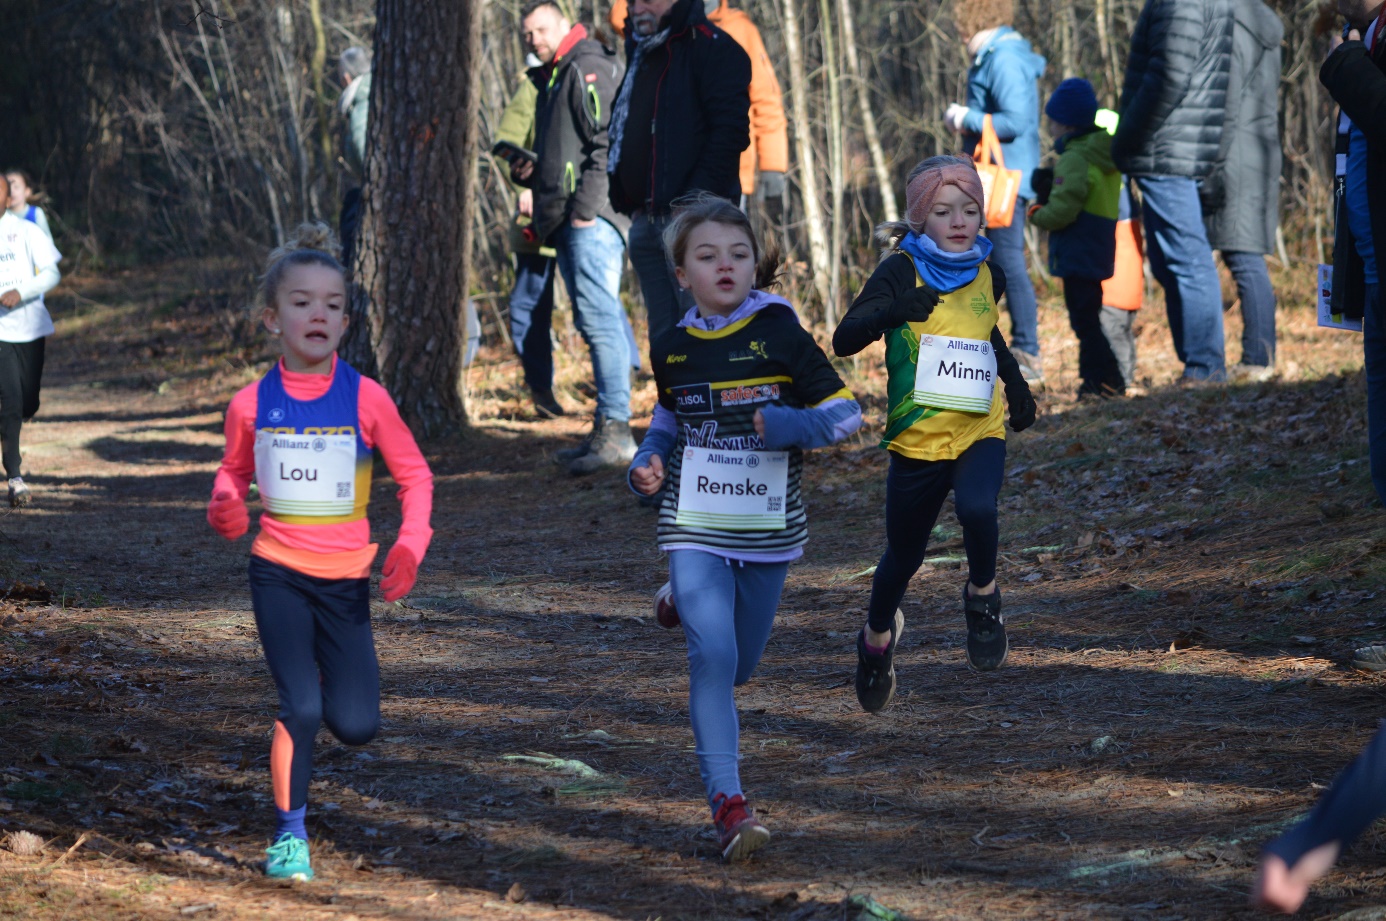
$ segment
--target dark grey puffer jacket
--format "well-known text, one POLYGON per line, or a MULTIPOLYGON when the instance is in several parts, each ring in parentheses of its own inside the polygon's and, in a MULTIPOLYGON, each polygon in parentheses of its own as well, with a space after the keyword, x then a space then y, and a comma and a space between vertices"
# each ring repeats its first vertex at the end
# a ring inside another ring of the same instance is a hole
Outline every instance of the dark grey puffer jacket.
POLYGON ((1229 0, 1147 0, 1134 30, 1120 104, 1120 122, 1112 147, 1113 160, 1124 173, 1137 176, 1152 175, 1202 178, 1211 171, 1219 153, 1231 59, 1233 21, 1229 0))
POLYGON ((1279 212, 1282 153, 1278 112, 1278 94, 1281 72, 1281 46, 1284 30, 1279 16, 1261 0, 1231 0, 1234 18, 1232 59, 1220 159, 1200 187, 1209 244, 1217 250, 1268 254, 1273 252, 1279 212))

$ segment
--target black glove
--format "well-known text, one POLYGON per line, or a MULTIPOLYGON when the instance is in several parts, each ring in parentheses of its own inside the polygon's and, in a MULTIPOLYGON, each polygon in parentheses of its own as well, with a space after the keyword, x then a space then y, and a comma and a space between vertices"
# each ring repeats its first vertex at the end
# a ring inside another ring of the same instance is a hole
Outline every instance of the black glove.
POLYGON ((1023 378, 1017 378, 1005 383, 1005 393, 1010 415, 1010 424, 1013 431, 1018 433, 1033 425, 1037 417, 1037 404, 1033 397, 1028 384, 1023 378))
POLYGON ((1035 196, 1035 202, 1041 205, 1046 205, 1049 201, 1054 182, 1054 171, 1050 168, 1037 168, 1032 172, 1031 183, 1035 196))
POLYGON ((895 300, 885 312, 886 329, 892 329, 903 326, 910 322, 923 322, 927 320, 940 300, 940 293, 926 284, 916 286, 895 300))

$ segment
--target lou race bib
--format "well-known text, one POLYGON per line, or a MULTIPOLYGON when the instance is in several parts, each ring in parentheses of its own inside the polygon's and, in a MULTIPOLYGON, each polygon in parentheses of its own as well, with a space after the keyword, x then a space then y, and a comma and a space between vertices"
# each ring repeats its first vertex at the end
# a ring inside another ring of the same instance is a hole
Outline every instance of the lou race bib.
POLYGON ((920 335, 918 360, 913 401, 919 405, 979 414, 988 413, 992 406, 997 367, 994 350, 988 341, 932 335, 920 335))
POLYGON ((733 451, 689 446, 685 448, 682 463, 676 523, 680 525, 732 531, 754 531, 783 529, 786 525, 785 504, 788 474, 788 451, 733 451))
POLYGON ((356 439, 354 435, 301 435, 258 430, 255 442, 256 477, 263 505, 270 514, 307 517, 340 517, 354 514, 356 475, 356 439))

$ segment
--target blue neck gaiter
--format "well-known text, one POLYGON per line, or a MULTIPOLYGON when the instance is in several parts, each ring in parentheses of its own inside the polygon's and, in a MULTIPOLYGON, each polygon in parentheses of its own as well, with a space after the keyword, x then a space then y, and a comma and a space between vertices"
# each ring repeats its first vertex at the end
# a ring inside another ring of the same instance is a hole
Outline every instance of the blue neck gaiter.
POLYGON ((919 275, 923 282, 941 293, 947 293, 963 287, 976 279, 979 266, 987 260, 992 251, 992 243, 986 238, 979 235, 971 249, 960 253, 944 252, 931 238, 909 231, 900 242, 899 249, 912 257, 919 275))

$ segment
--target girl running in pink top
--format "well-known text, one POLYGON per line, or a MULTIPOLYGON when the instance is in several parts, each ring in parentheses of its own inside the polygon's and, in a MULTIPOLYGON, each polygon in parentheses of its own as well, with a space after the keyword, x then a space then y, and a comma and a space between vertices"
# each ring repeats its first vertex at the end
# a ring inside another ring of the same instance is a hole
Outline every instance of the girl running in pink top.
POLYGON ((373 450, 378 447, 399 489, 404 522, 384 565, 381 589, 386 601, 396 601, 410 592, 431 537, 432 478, 430 470, 385 389, 338 359, 336 350, 348 323, 344 269, 332 252, 337 246, 325 224, 304 224, 290 242, 272 254, 263 285, 265 327, 282 342, 283 358, 257 383, 244 388, 231 401, 225 422, 226 447, 207 513, 210 525, 230 541, 247 533, 251 521, 245 500, 254 477, 264 510, 251 552, 249 574, 256 625, 281 704, 269 756, 277 818, 274 844, 268 849, 267 876, 312 879, 304 820, 314 738, 321 721, 346 745, 362 745, 374 738, 379 724, 379 673, 369 619, 369 573, 379 545, 371 543, 366 508, 370 492, 373 450))

